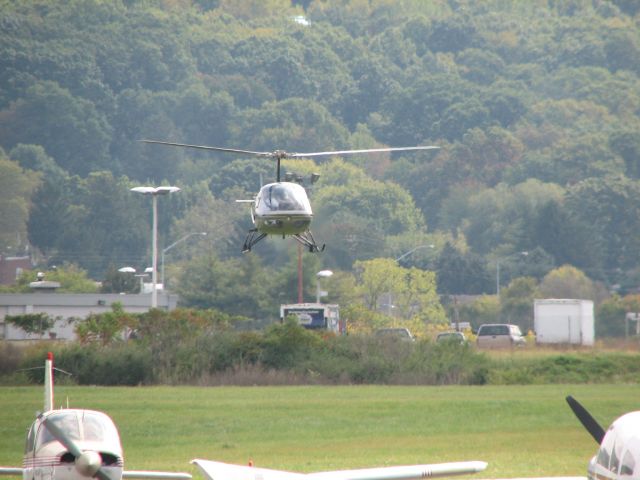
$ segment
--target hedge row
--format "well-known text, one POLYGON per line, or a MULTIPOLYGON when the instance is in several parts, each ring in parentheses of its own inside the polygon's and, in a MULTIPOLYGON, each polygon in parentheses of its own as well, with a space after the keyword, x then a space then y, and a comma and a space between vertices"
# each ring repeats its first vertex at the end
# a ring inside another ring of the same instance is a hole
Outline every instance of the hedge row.
POLYGON ((392 338, 379 338, 372 336, 345 336, 321 335, 304 329, 293 323, 273 326, 262 332, 238 332, 231 330, 211 330, 206 333, 176 341, 164 341, 160 338, 115 343, 107 346, 72 344, 43 346, 24 351, 8 344, 0 345, 0 383, 41 382, 42 370, 32 368, 42 365, 45 348, 53 349, 56 367, 74 374, 69 381, 82 385, 197 384, 202 385, 245 384, 414 384, 419 385, 474 384, 585 383, 624 382, 640 378, 640 354, 562 354, 540 357, 510 355, 496 359, 470 346, 453 343, 439 344, 428 341, 408 342, 392 338))

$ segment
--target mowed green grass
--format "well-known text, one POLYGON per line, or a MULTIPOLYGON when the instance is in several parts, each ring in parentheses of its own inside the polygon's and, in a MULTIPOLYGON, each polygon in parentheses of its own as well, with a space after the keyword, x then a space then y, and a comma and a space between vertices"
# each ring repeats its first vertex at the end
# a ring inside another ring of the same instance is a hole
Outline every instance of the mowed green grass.
MULTIPOLYGON (((497 387, 316 386, 304 387, 145 387, 123 388, 59 386, 56 390, 56 403, 70 406, 104 411, 112 417, 119 428, 124 449, 126 468, 188 471, 201 476, 189 463, 193 457, 245 464, 251 459, 257 466, 307 472, 334 469, 470 460, 489 461, 489 468, 478 478, 554 475, 582 475, 597 446, 579 424, 563 399, 570 393, 584 404, 604 426, 625 412, 640 408, 640 385, 546 385, 497 387)), ((20 466, 25 434, 37 410, 42 408, 43 392, 39 387, 0 387, 0 465, 20 466)))

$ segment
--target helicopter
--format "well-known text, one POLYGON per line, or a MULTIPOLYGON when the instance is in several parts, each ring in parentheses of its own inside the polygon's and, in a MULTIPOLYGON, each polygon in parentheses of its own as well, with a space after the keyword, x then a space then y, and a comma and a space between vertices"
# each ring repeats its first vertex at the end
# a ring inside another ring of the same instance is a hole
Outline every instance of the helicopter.
MULTIPOLYGON (((240 203, 251 203, 251 216, 254 227, 247 234, 242 249, 243 254, 250 251, 260 241, 268 235, 292 236, 312 253, 324 251, 325 245, 319 246, 311 233, 310 226, 313 216, 311 206, 305 189, 298 183, 292 181, 286 176, 285 181, 281 181, 281 161, 285 159, 306 158, 330 156, 439 149, 440 147, 434 146, 395 147, 383 148, 329 151, 306 153, 292 153, 282 150, 276 150, 272 152, 266 152, 179 143, 147 139, 142 139, 144 143, 230 153, 274 159, 276 163, 276 182, 264 185, 252 200, 235 200, 240 203)), ((313 174, 310 179, 313 184, 319 178, 319 174, 313 174)))

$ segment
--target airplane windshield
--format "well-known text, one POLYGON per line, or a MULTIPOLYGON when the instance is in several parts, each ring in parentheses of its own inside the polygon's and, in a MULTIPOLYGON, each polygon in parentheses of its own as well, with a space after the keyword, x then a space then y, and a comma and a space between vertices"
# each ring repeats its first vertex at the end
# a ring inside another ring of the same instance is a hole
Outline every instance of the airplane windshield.
POLYGON ((293 184, 274 184, 265 189, 264 196, 265 204, 271 211, 297 211, 305 209, 302 197, 304 194, 304 190, 300 186, 293 184))
MULTIPOLYGON (((77 416, 74 411, 70 411, 54 415, 49 416, 47 420, 66 432, 67 435, 73 440, 80 440, 80 430, 77 416)), ((43 424, 40 429, 40 434, 38 440, 38 445, 40 446, 56 440, 49 430, 43 424)))
MULTIPOLYGON (((65 431, 72 440, 96 442, 102 442, 109 441, 114 438, 118 438, 118 433, 113 423, 108 417, 97 412, 87 411, 66 411, 48 417, 48 420, 65 431)), ((47 428, 41 427, 37 445, 41 446, 56 439, 47 428)))

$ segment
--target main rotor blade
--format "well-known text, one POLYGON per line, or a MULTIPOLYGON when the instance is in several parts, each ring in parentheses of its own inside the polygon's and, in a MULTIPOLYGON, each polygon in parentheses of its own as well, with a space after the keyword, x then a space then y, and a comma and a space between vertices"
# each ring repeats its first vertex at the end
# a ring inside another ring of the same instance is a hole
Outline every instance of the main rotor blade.
POLYGON ((567 396, 566 400, 573 412, 585 428, 595 440, 600 445, 605 435, 605 431, 587 410, 576 400, 571 396, 567 396))
POLYGON ((261 152, 227 148, 197 145, 177 143, 154 140, 142 139, 141 142, 152 144, 157 144, 197 149, 213 151, 217 151, 233 153, 237 153, 260 156, 269 157, 274 155, 270 152, 261 152))
POLYGON ((293 153, 288 155, 293 158, 310 157, 320 156, 343 155, 366 153, 391 152, 398 151, 406 151, 423 150, 438 149, 441 147, 435 146, 417 146, 413 147, 403 147, 381 148, 372 149, 350 150, 320 152, 306 153, 293 153))

